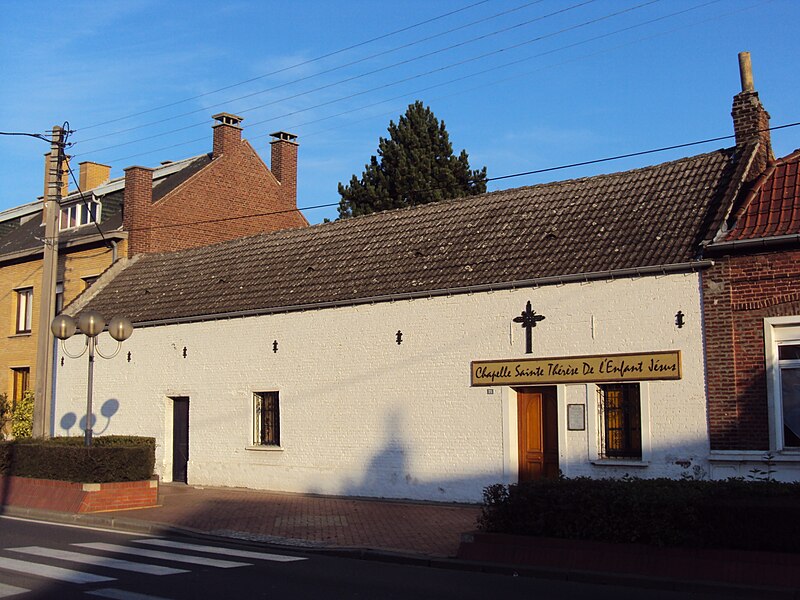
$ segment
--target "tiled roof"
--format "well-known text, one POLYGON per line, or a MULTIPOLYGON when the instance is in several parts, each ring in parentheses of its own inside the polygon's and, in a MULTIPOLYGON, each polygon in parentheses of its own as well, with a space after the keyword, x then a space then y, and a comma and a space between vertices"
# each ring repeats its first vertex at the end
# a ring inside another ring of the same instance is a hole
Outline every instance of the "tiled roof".
MULTIPOLYGON (((205 154, 175 162, 165 164, 155 169, 153 175, 153 200, 157 201, 212 161, 210 155, 205 154)), ((40 209, 33 218, 0 237, 0 260, 9 255, 16 256, 21 253, 41 251, 44 231, 40 209)), ((84 191, 84 197, 89 198, 93 196, 101 202, 102 210, 100 229, 105 233, 121 230, 122 224, 122 211, 124 188, 124 178, 118 178, 91 190, 84 191)), ((59 239, 61 245, 89 237, 94 239, 98 234, 98 227, 93 223, 59 232, 59 239)), ((62 205, 80 201, 80 194, 73 192, 61 201, 62 205)))
POLYGON ((116 276, 88 304, 105 315, 125 315, 138 323, 230 313, 363 300, 369 298, 523 281, 535 278, 611 271, 620 269, 683 263, 696 259, 698 244, 732 185, 733 150, 723 150, 633 171, 518 188, 303 228, 269 233, 200 248, 168 254, 146 255, 116 276))
POLYGON ((726 242, 800 234, 800 148, 791 154, 776 161, 764 174, 757 183, 735 225, 725 238, 726 242))

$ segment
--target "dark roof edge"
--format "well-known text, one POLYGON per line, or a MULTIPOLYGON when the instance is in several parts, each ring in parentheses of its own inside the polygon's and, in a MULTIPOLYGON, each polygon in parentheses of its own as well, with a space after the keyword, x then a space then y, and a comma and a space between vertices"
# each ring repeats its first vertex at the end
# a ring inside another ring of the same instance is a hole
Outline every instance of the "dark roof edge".
POLYGON ((789 234, 785 235, 738 240, 712 243, 706 246, 706 253, 718 255, 727 251, 732 252, 739 250, 749 250, 761 248, 768 249, 789 245, 800 244, 800 234, 789 234))
POLYGON ((129 258, 120 258, 109 266, 98 278, 95 282, 84 290, 65 307, 63 311, 67 315, 75 316, 101 291, 121 272, 137 262, 143 255, 139 254, 129 258))
POLYGON ((760 142, 755 142, 746 145, 742 150, 737 150, 734 159, 735 169, 727 189, 723 195, 716 215, 710 224, 711 228, 705 235, 706 239, 701 243, 701 247, 720 239, 726 235, 732 227, 730 221, 731 215, 736 208, 736 201, 745 185, 745 179, 753 164, 760 146, 760 142))
MULTIPOLYGON (((123 240, 128 238, 127 232, 121 231, 105 231, 102 235, 98 234, 94 234, 59 243, 59 249, 73 248, 106 240, 123 240)), ((43 247, 31 248, 11 253, 0 255, 0 263, 28 257, 34 257, 43 253, 43 247)))
POLYGON ((648 275, 671 274, 699 271, 713 266, 714 260, 698 260, 689 262, 628 268, 606 271, 583 273, 560 276, 550 276, 518 281, 421 291, 316 303, 210 314, 137 322, 133 324, 138 328, 193 323, 197 322, 258 316, 272 314, 304 311, 405 300, 504 290, 598 280, 622 278, 630 278, 648 275))

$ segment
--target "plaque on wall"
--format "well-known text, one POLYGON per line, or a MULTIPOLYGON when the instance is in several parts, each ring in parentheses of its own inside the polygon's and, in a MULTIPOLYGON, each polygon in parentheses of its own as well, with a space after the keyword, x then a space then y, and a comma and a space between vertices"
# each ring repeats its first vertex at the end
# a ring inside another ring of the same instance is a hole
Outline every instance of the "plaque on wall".
POLYGON ((585 412, 583 404, 567 404, 567 427, 569 431, 581 431, 585 430, 585 412))

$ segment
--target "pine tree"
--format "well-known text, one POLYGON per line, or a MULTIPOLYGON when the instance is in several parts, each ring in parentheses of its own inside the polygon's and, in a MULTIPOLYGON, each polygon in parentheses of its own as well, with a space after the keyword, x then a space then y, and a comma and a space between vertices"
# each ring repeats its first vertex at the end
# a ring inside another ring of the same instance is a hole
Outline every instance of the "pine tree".
POLYGON ((410 105, 397 124, 391 121, 388 128, 389 138, 380 137, 377 156, 372 156, 360 179, 353 175, 348 186, 339 183, 338 189, 341 199, 338 210, 340 219, 379 211, 434 202, 449 198, 479 194, 486 192, 486 168, 471 171, 466 150, 455 156, 443 121, 439 121, 430 109, 418 101, 410 105))

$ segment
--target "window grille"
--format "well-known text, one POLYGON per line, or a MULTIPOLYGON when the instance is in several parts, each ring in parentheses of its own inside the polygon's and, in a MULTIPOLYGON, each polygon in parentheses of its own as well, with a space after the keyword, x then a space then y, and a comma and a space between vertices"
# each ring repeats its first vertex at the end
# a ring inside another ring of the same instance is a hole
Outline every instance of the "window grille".
POLYGON ((610 384, 598 386, 598 412, 602 426, 600 430, 600 456, 606 458, 614 458, 641 459, 641 414, 639 384, 610 384))
POLYGON ((259 392, 254 394, 254 434, 253 444, 257 446, 280 446, 279 400, 278 392, 259 392))

